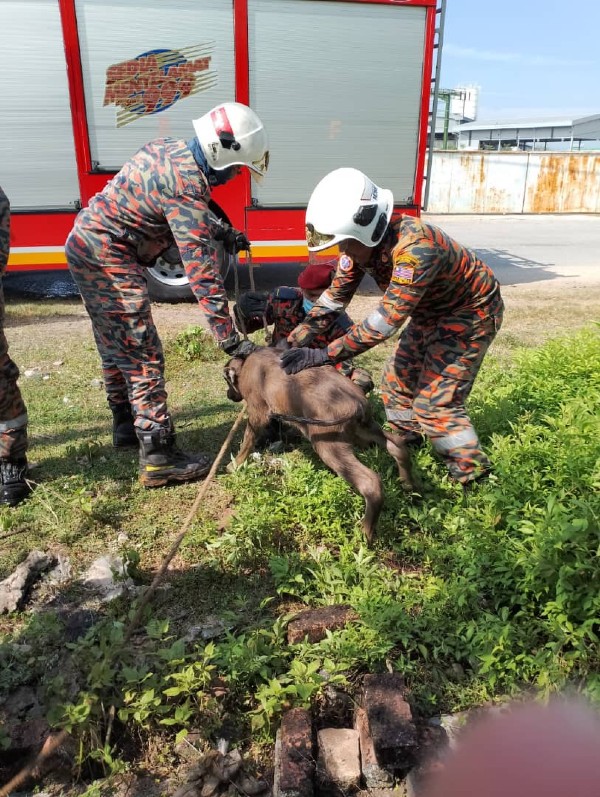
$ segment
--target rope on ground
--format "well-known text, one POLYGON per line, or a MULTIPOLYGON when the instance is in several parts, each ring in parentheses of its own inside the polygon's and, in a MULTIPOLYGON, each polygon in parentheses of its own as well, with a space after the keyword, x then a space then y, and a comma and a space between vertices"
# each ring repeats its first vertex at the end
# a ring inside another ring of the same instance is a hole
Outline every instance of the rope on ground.
MULTIPOLYGON (((220 449, 205 479, 200 486, 195 500, 181 527, 181 529, 148 589, 144 593, 141 598, 137 609, 124 634, 124 643, 128 642, 139 624, 145 608, 154 594, 191 525, 210 484, 237 430, 244 419, 245 411, 245 406, 239 413, 220 449)), ((7 797, 28 778, 34 774, 45 760, 51 756, 67 739, 69 735, 67 731, 62 730, 57 734, 47 739, 38 755, 6 784, 0 788, 0 797, 7 797)))
POLYGON ((124 642, 128 642, 141 619, 145 608, 161 581, 190 527, 193 520, 212 480, 233 438, 245 415, 245 406, 238 415, 208 473, 199 490, 195 500, 184 522, 178 535, 162 563, 149 588, 144 592, 134 616, 124 635, 124 642))

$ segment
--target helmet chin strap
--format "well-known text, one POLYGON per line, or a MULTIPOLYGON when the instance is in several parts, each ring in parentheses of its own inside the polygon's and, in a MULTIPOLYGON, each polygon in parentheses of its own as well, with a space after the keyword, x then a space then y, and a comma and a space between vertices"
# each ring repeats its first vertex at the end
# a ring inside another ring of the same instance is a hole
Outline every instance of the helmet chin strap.
POLYGON ((187 144, 198 166, 205 175, 211 187, 221 186, 230 179, 232 171, 235 167, 231 166, 223 170, 215 170, 210 166, 197 138, 192 138, 187 144))
POLYGON ((217 171, 208 166, 208 172, 207 176, 209 183, 212 187, 223 185, 225 183, 231 178, 231 174, 232 168, 229 168, 222 170, 217 171))

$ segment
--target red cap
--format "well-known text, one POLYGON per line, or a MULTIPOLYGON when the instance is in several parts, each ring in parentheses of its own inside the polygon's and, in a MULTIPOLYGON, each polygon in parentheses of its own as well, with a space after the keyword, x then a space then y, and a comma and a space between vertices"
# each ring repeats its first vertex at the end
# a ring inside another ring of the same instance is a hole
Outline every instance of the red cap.
POLYGON ((311 291, 320 289, 325 290, 331 283, 334 274, 331 264, 311 264, 304 269, 300 274, 297 281, 298 286, 302 289, 311 291))

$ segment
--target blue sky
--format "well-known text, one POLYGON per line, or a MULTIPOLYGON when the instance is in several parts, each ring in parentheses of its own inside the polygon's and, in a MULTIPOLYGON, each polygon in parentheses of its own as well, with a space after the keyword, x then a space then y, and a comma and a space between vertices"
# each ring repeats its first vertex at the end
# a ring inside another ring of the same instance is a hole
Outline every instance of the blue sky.
POLYGON ((562 116, 600 114, 600 0, 495 0, 489 3, 482 0, 447 0, 441 82, 442 88, 453 88, 460 84, 476 84, 480 86, 479 121, 490 120, 494 117, 555 115, 562 116))

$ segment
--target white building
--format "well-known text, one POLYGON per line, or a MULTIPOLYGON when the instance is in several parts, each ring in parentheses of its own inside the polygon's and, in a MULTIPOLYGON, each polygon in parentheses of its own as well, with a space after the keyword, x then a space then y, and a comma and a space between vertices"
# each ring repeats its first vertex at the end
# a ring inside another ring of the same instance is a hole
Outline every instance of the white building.
POLYGON ((467 122, 452 127, 452 132, 458 139, 458 149, 464 150, 531 151, 569 151, 585 149, 600 149, 600 114, 576 118, 557 117, 551 118, 496 120, 467 122))

